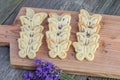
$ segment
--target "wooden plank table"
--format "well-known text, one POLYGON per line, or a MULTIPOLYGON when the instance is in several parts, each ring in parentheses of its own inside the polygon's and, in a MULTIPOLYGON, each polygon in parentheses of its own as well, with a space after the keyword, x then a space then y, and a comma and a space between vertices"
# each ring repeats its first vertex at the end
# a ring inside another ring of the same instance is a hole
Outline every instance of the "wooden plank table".
MULTIPOLYGON (((0 6, 0 20, 2 24, 12 24, 12 23, 16 16, 20 8, 23 6, 37 7, 44 8, 53 9, 66 10, 75 11, 79 11, 79 9, 84 8, 88 10, 89 11, 96 13, 102 13, 116 15, 120 15, 120 10, 119 8, 120 0, 100 0, 102 1, 98 0, 26 0, 22 2, 22 0, 19 2, 15 2, 11 0, 0 0, 0 4, 4 7, 1 7, 1 5, 0 6), (8 3, 4 2, 7 1, 8 1, 8 3), (9 2, 9 7, 8 5, 9 2), (22 4, 19 4, 20 3, 22 4)), ((4 46, 0 47, 0 80, 22 80, 22 76, 21 76, 24 71, 25 73, 25 70, 13 69, 10 64, 9 57, 9 47, 7 46, 4 46)), ((117 79, 101 78, 97 77, 83 76, 71 75, 77 80, 104 80, 102 79, 107 80, 115 80, 117 79)))

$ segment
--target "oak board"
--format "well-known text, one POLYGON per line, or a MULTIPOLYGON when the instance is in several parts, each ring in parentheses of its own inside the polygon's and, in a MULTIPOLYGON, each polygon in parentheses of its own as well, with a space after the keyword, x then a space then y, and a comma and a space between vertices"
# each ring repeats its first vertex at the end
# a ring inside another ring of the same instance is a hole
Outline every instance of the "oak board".
MULTIPOLYGON (((100 37, 99 41, 100 45, 95 54, 95 59, 92 61, 88 61, 86 60, 82 61, 78 61, 75 57, 75 52, 73 47, 71 44, 69 51, 66 53, 68 54, 67 58, 62 60, 58 58, 52 59, 48 56, 48 48, 47 48, 45 32, 48 31, 48 26, 47 17, 46 19, 43 23, 44 28, 43 33, 44 33, 44 37, 42 41, 43 43, 38 52, 37 53, 37 58, 39 58, 44 59, 44 60, 53 62, 55 65, 59 67, 65 71, 70 73, 81 74, 96 76, 101 76, 114 78, 118 78, 120 79, 120 40, 120 16, 103 15, 102 14, 103 18, 101 22, 101 29, 99 33, 101 37, 100 37)), ((10 25, 0 25, 3 27, 0 27, 0 42, 5 43, 9 43, 10 45, 10 62, 13 67, 17 68, 32 69, 34 68, 33 64, 33 60, 29 60, 28 58, 24 59, 20 58, 18 55, 18 51, 19 51, 18 47, 18 43, 17 40, 19 37, 20 28, 21 24, 19 18, 21 15, 25 15, 25 7, 23 7, 20 11, 15 20, 13 24, 14 25, 8 26, 10 25)), ((76 32, 78 32, 78 25, 77 27, 78 20, 78 16, 79 12, 65 11, 55 10, 45 9, 35 8, 31 8, 35 10, 35 12, 45 12, 49 13, 51 12, 55 12, 59 14, 64 13, 70 13, 72 17, 71 24, 72 27, 70 39, 72 42, 78 41, 76 39, 76 32)))

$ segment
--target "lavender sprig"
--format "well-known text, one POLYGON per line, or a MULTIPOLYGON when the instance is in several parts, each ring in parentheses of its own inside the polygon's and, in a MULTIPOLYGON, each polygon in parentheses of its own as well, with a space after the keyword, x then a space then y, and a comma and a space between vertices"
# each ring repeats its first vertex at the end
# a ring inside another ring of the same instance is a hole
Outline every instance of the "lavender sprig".
POLYGON ((23 75, 23 79, 26 80, 60 80, 60 75, 62 72, 62 70, 57 67, 52 63, 50 62, 46 62, 40 59, 36 59, 34 62, 34 65, 37 66, 36 70, 33 72, 25 72, 23 75))

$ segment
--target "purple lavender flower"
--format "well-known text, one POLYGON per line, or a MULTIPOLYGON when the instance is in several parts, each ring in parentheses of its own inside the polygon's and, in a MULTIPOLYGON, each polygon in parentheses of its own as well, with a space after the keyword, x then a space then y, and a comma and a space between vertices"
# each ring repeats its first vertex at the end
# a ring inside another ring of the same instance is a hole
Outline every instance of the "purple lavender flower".
POLYGON ((32 72, 26 72, 23 74, 23 78, 26 80, 31 80, 33 77, 34 76, 32 72))
POLYGON ((44 61, 41 59, 34 59, 36 60, 32 63, 36 66, 39 66, 44 64, 44 61))
POLYGON ((60 75, 62 72, 62 70, 57 67, 52 63, 50 62, 46 62, 41 59, 37 59, 34 61, 34 65, 37 66, 36 70, 33 72, 27 72, 23 74, 23 79, 26 80, 60 80, 60 75))

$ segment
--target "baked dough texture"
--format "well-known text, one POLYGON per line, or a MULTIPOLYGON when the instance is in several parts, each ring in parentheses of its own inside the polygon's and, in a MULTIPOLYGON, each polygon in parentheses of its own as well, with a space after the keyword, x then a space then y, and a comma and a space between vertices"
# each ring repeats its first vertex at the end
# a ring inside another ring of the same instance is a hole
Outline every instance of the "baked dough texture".
POLYGON ((76 33, 77 38, 78 42, 74 42, 73 45, 75 49, 76 54, 76 58, 80 61, 84 60, 85 59, 89 60, 87 61, 92 61, 94 59, 94 55, 96 51, 96 50, 99 46, 98 40, 100 37, 100 35, 98 33, 100 29, 100 22, 102 18, 102 16, 98 14, 96 14, 90 15, 87 11, 82 9, 81 11, 80 9, 79 20, 78 24, 79 30, 80 31, 76 33))
POLYGON ((43 27, 41 24, 43 21, 47 16, 47 14, 43 12, 37 13, 35 13, 32 9, 28 8, 26 8, 26 14, 22 16, 20 16, 21 26, 22 24, 21 28, 20 37, 18 40, 19 50, 19 57, 24 58, 28 57, 30 59, 34 59, 36 57, 36 53, 39 49, 40 45, 41 47, 43 35, 42 32, 44 28, 43 27))
POLYGON ((65 14, 59 15, 55 13, 50 13, 49 16, 48 20, 49 24, 49 31, 46 32, 46 38, 47 38, 46 40, 48 45, 49 51, 49 56, 52 58, 56 58, 57 56, 61 59, 65 59, 67 56, 67 51, 68 51, 71 44, 71 41, 69 40, 71 28, 70 24, 71 16, 69 14, 65 14))

